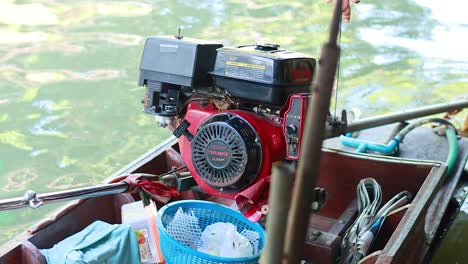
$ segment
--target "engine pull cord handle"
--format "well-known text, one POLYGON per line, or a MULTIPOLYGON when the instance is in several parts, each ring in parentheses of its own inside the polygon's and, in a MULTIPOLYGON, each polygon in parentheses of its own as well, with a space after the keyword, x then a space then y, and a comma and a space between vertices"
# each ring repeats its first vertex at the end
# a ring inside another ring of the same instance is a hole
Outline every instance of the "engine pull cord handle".
POLYGON ((180 125, 174 130, 173 134, 178 138, 180 138, 183 134, 190 142, 194 138, 193 134, 190 133, 190 131, 188 131, 188 127, 190 126, 190 122, 186 120, 183 120, 180 125))

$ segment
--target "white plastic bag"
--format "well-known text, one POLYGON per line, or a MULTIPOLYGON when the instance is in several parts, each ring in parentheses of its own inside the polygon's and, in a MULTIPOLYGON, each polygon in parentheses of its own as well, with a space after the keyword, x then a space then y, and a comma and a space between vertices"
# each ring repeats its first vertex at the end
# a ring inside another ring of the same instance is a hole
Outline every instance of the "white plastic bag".
POLYGON ((242 235, 237 232, 237 228, 233 224, 229 223, 218 222, 208 226, 205 229, 202 233, 201 238, 202 246, 198 250, 198 251, 212 255, 217 256, 231 258, 236 258, 249 257, 253 255, 253 250, 252 246, 250 242, 246 237, 242 235))

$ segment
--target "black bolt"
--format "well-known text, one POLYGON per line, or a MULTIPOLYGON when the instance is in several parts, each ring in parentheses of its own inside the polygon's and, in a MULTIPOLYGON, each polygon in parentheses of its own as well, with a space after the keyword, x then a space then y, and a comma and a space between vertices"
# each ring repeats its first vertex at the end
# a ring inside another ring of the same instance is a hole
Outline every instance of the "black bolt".
POLYGON ((297 131, 297 127, 296 126, 291 124, 292 125, 288 125, 286 128, 287 135, 288 134, 292 134, 296 132, 297 131))

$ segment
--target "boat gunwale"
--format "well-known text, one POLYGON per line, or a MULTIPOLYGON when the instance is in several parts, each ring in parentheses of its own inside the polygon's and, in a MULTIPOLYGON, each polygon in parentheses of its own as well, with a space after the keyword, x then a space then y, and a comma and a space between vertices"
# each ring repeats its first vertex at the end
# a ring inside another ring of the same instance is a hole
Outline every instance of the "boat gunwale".
MULTIPOLYGON (((401 249, 407 245, 413 237, 412 235, 418 231, 417 228, 419 227, 418 223, 423 225, 424 242, 422 245, 423 249, 426 242, 427 235, 425 231, 426 220, 425 220, 428 215, 428 210, 434 200, 434 198, 444 183, 444 175, 447 168, 447 164, 442 164, 442 166, 438 168, 433 167, 412 201, 410 206, 403 216, 386 245, 379 255, 376 263, 391 263, 394 261, 399 264, 399 258, 403 258, 401 249)), ((423 252, 418 252, 419 254, 423 252)))
MULTIPOLYGON (((68 201, 65 205, 54 210, 39 222, 18 235, 13 239, 0 246, 0 258, 16 248, 39 232, 44 228, 52 224, 85 201, 90 198, 68 201)), ((331 153, 335 153, 340 155, 367 160, 380 162, 395 163, 429 167, 435 168, 439 170, 446 167, 444 162, 433 160, 423 160, 388 156, 384 156, 368 153, 358 153, 346 150, 326 147, 322 147, 322 151, 331 153)), ((103 183, 109 183, 123 175, 131 173, 137 170, 143 166, 151 162, 158 156, 162 154, 167 150, 174 147, 178 144, 178 138, 171 136, 153 148, 143 154, 136 159, 114 173, 103 181, 103 183)))

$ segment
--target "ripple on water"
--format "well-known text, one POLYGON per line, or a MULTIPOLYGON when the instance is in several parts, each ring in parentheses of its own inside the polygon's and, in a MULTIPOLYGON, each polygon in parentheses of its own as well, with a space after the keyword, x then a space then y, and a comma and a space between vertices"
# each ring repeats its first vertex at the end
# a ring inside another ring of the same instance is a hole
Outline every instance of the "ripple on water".
POLYGON ((7 99, 0 99, 0 105, 5 105, 10 103, 11 102, 7 99))
POLYGON ((126 17, 131 16, 144 16, 149 14, 152 12, 153 8, 152 4, 146 3, 142 3, 134 1, 120 1, 115 3, 111 2, 99 3, 95 3, 95 9, 99 15, 118 16, 122 16, 126 17))
POLYGON ((357 87, 348 93, 345 99, 345 108, 358 108, 364 112, 371 112, 366 110, 370 110, 378 104, 381 108, 385 103, 385 98, 379 98, 380 101, 373 105, 370 105, 367 99, 368 96, 385 88, 381 85, 371 85, 367 84, 361 87, 357 87))
POLYGON ((38 178, 38 174, 33 170, 29 168, 25 168, 14 171, 13 171, 7 174, 7 184, 3 186, 2 190, 6 192, 14 192, 26 189, 28 183, 32 182, 33 181, 38 178))
POLYGON ((32 150, 29 154, 30 157, 35 157, 48 152, 47 150, 32 150))
POLYGON ((116 78, 122 76, 122 72, 117 70, 93 70, 95 71, 90 71, 85 74, 83 78, 83 79, 90 80, 104 80, 116 78))
POLYGON ((28 25, 52 25, 57 24, 58 20, 57 16, 54 13, 51 8, 49 8, 40 3, 24 4, 13 4, 8 1, 0 1, 0 22, 5 24, 28 25))
POLYGON ((38 100, 40 101, 36 101, 32 102, 32 106, 40 109, 45 111, 46 113, 51 114, 55 106, 55 102, 51 100, 38 100))
POLYGON ((43 128, 61 117, 53 115, 52 115, 41 118, 37 121, 29 131, 34 135, 47 135, 58 136, 63 134, 55 128, 43 128))
MULTIPOLYGON (((118 70, 106 69, 98 69, 85 72, 77 72, 69 70, 49 71, 40 71, 30 72, 25 75, 25 79, 32 82, 37 83, 43 84, 63 81, 82 80, 106 80, 111 79, 118 78, 124 75, 122 71, 118 70)), ((37 104, 32 106, 40 107, 45 103, 43 101, 48 101, 50 100, 44 100, 39 103, 35 102, 37 104)))
POLYGON ((19 32, 10 30, 0 29, 0 36, 2 36, 0 39, 0 44, 5 45, 12 45, 25 44, 33 42, 41 42, 46 40, 49 36, 49 34, 42 32, 35 31, 31 32, 19 32))
POLYGON ((67 167, 71 165, 76 163, 78 161, 74 159, 73 159, 66 155, 64 156, 63 156, 61 160, 56 161, 57 168, 58 167, 62 169, 67 167))
POLYGON ((56 82, 60 81, 67 80, 67 76, 65 73, 58 71, 40 71, 38 72, 34 72, 26 73, 25 78, 30 81, 43 84, 47 83, 56 82))
POLYGON ((83 175, 79 173, 68 173, 57 177, 46 186, 50 189, 57 189, 62 190, 81 187, 93 184, 91 180, 87 177, 78 177, 83 175))

